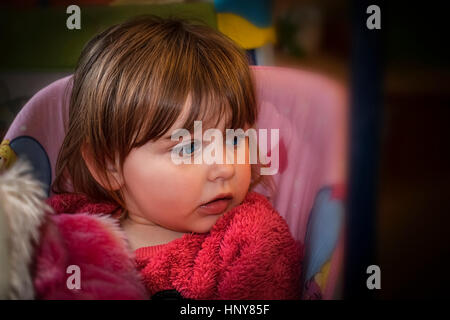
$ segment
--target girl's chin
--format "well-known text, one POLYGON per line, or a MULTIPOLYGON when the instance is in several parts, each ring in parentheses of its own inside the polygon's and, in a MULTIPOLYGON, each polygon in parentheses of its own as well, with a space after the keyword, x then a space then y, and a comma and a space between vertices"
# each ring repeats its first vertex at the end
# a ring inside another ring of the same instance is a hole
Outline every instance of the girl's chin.
POLYGON ((207 220, 209 221, 202 221, 203 223, 195 227, 195 230, 190 231, 192 232, 199 233, 206 233, 210 231, 213 227, 217 221, 222 215, 217 215, 213 216, 208 216, 203 219, 207 220))

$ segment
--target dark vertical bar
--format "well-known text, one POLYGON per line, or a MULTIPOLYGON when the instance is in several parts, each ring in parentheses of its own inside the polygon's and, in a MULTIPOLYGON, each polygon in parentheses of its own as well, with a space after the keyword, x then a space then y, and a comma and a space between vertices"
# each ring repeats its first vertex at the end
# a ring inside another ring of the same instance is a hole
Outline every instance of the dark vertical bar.
POLYGON ((373 299, 376 292, 367 288, 366 281, 370 275, 366 273, 367 267, 377 263, 375 253, 376 197, 378 174, 380 126, 382 102, 381 93, 382 78, 381 43, 381 33, 384 27, 383 8, 381 1, 364 1, 353 0, 352 5, 352 44, 351 77, 350 148, 348 210, 348 227, 344 298, 373 299), (368 7, 373 4, 378 5, 381 10, 381 30, 367 28, 366 22, 370 14, 366 13, 368 7))

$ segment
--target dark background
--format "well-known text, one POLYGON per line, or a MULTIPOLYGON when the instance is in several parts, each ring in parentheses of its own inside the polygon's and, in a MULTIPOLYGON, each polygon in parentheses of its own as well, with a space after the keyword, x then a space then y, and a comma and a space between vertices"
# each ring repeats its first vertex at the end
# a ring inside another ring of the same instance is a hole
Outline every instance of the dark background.
POLYGON ((380 158, 378 244, 378 250, 384 278, 381 296, 385 298, 449 297, 450 275, 445 271, 450 254, 449 222, 450 206, 448 198, 450 177, 450 141, 449 137, 450 103, 450 82, 449 63, 450 51, 445 39, 449 29, 446 25, 445 10, 436 1, 425 4, 420 2, 414 5, 400 1, 392 2, 387 6, 386 73, 384 88, 385 96, 381 153, 380 158))
MULTIPOLYGON (((379 112, 379 142, 370 153, 375 155, 373 170, 374 208, 375 261, 381 268, 381 290, 372 293, 372 297, 381 299, 438 298, 449 297, 450 276, 446 269, 450 254, 449 228, 450 203, 449 198, 450 166, 450 81, 448 31, 446 11, 441 2, 379 1, 368 2, 381 6, 382 28, 380 33, 381 47, 377 53, 381 64, 381 86, 379 112)), ((319 49, 313 54, 295 59, 278 57, 280 62, 321 71, 347 84, 352 89, 351 77, 352 49, 355 44, 351 33, 355 22, 352 18, 352 8, 357 7, 357 1, 277 1, 279 8, 294 3, 309 3, 319 8, 323 18, 323 30, 319 49)), ((361 274, 360 281, 366 281, 361 274)))

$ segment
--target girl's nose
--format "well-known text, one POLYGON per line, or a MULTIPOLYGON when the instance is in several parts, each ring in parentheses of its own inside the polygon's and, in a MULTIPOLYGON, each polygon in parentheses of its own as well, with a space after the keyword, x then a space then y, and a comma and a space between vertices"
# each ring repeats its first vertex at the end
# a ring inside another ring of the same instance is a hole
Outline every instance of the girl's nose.
POLYGON ((235 173, 235 167, 234 163, 227 163, 227 162, 227 158, 232 160, 228 162, 233 162, 234 156, 233 151, 228 150, 227 146, 224 146, 223 153, 223 158, 221 163, 214 163, 209 166, 209 170, 208 177, 210 181, 214 181, 218 179, 226 180, 232 178, 235 173))
POLYGON ((208 178, 210 181, 214 181, 219 179, 223 180, 227 180, 233 177, 235 173, 235 169, 234 164, 219 164, 215 163, 210 165, 209 166, 208 178))

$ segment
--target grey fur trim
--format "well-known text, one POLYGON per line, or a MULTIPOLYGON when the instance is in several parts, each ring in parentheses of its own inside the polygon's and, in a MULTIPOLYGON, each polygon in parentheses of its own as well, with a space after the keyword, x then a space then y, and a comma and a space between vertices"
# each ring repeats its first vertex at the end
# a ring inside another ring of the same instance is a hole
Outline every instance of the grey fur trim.
POLYGON ((29 267, 34 253, 33 245, 39 241, 39 228, 44 219, 46 212, 52 212, 51 208, 45 203, 46 195, 44 187, 41 182, 34 178, 31 173, 31 167, 28 162, 18 159, 14 165, 0 175, 0 257, 1 274, 0 281, 0 298, 7 299, 34 299, 34 289, 29 267))

